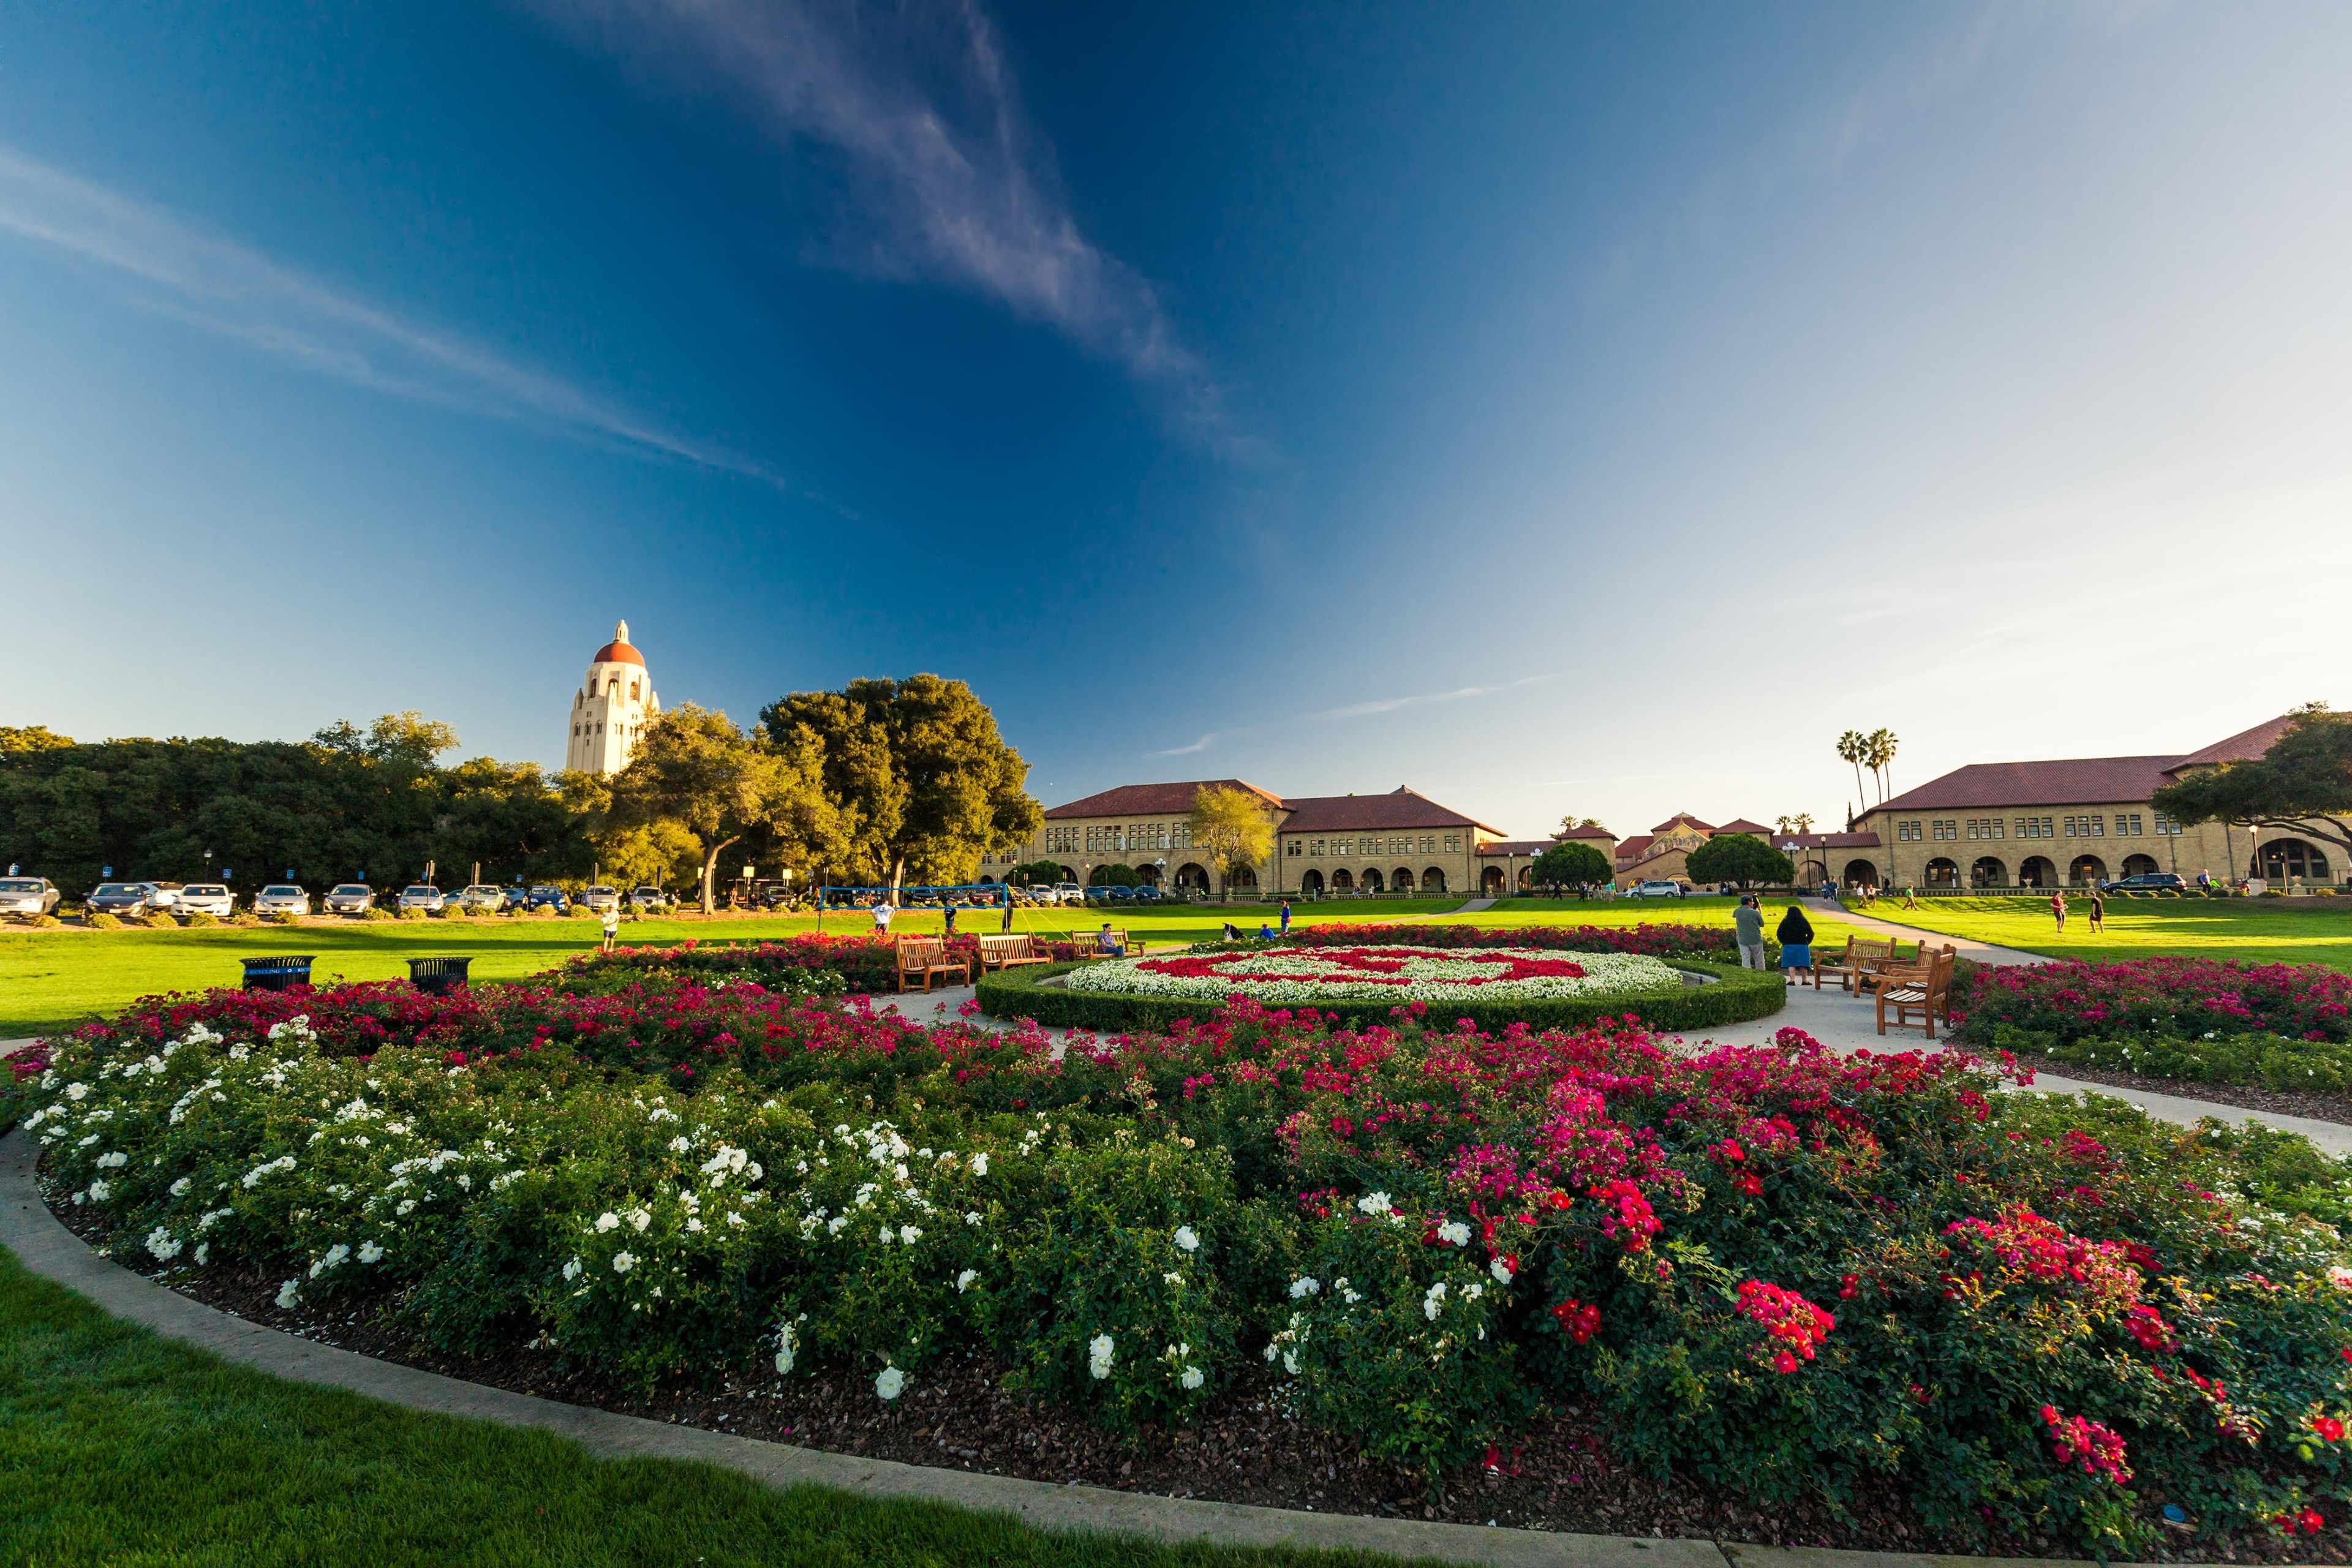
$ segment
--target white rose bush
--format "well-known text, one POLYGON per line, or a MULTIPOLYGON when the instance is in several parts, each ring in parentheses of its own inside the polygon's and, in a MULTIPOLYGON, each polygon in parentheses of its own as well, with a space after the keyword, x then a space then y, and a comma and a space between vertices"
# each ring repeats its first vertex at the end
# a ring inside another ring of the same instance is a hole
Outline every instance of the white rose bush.
POLYGON ((1572 1029, 1431 1027, 1417 1001, 1352 1026, 1243 997, 1161 1032, 1114 1037, 913 1023, 711 952, 433 998, 395 984, 155 999, 58 1041, 0 1105, 41 1151, 45 1195, 126 1260, 171 1279, 210 1268, 273 1282, 288 1313, 389 1312, 431 1348, 488 1357, 547 1357, 633 1392, 676 1381, 845 1375, 882 1406, 918 1400, 946 1357, 985 1356, 1007 1387, 1129 1435, 1188 1425, 1219 1398, 1261 1399, 1438 1480, 1575 1400, 1623 1461, 1740 1488, 1759 1505, 1895 1481, 1947 1543, 1990 1546, 2047 1530, 2110 1555, 2146 1551, 2176 1505, 2207 1535, 2336 1530, 2352 1496, 2352 1255, 2337 1228, 2352 1170, 2290 1139, 2212 1126, 2181 1139, 2117 1111, 1999 1094, 1998 1070, 1964 1055, 1832 1055, 1793 1029, 1768 1047, 1675 1050, 1625 1017, 1572 1029))

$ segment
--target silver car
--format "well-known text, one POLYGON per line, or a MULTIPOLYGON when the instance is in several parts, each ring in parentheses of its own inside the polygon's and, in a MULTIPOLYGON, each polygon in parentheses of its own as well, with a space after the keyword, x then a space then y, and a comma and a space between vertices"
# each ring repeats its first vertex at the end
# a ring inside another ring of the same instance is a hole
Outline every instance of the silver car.
POLYGON ((54 912, 61 898, 61 892, 44 878, 9 878, 0 880, 0 913, 30 916, 47 915, 54 912))
POLYGON ((475 884, 467 887, 452 898, 469 910, 497 912, 504 907, 504 891, 500 887, 491 884, 475 884))
POLYGON ((596 885, 586 889, 580 901, 589 910, 599 913, 619 909, 621 902, 620 889, 611 886, 596 885))
POLYGON ((226 884, 189 884, 179 890, 171 911, 183 916, 200 913, 228 919, 234 912, 234 897, 226 884))
POLYGON ((404 911, 414 909, 432 912, 439 912, 447 900, 437 887, 423 884, 405 887, 398 896, 397 907, 404 911))
POLYGON ((257 895, 253 907, 254 912, 260 915, 279 914, 305 916, 310 913, 310 900, 306 890, 296 884, 268 885, 257 895))
POLYGON ((362 915, 374 907, 376 894, 371 885, 353 882, 336 885, 324 898, 324 912, 339 915, 362 915))
POLYGON ((674 900, 661 889, 650 886, 642 886, 632 890, 628 897, 629 903, 641 913, 672 908, 674 900))

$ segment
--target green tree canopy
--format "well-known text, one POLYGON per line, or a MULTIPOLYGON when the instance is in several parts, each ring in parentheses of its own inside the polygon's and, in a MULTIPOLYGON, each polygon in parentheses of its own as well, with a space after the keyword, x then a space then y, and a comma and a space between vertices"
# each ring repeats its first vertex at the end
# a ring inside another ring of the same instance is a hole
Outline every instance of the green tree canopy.
POLYGON ((68 748, 76 744, 72 739, 51 731, 45 726, 37 725, 21 727, 0 725, 0 754, 68 748))
POLYGON ((1531 880, 1536 886, 1560 887, 1608 883, 1615 874, 1610 859, 1590 843, 1580 840, 1561 840, 1538 854, 1530 868, 1531 880))
POLYGON ((1765 884, 1784 885, 1794 882, 1796 870, 1789 856, 1749 833, 1716 836, 1687 854, 1685 869, 1694 881, 1728 883, 1744 889, 1765 884))
POLYGON ((1234 869, 1260 866, 1273 854, 1275 837, 1264 800, 1251 792, 1211 786, 1198 791, 1188 819, 1193 848, 1206 858, 1218 875, 1220 898, 1226 894, 1234 869))
POLYGON ((2215 820, 2243 826, 2287 830, 2329 840, 2352 856, 2352 826, 2342 819, 2352 815, 2352 714, 2338 714, 2316 701, 2294 710, 2289 726, 2261 759, 2230 761, 2210 771, 2202 770, 2155 792, 2152 807, 2185 825, 2215 820))
POLYGON ((699 886, 703 912, 714 910, 716 868, 722 851, 756 834, 812 868, 838 852, 838 815, 824 790, 822 748, 804 733, 781 744, 738 729, 724 713, 688 703, 662 713, 643 727, 629 764, 612 779, 599 837, 617 848, 654 855, 690 836, 700 850, 699 886))
POLYGON ((1024 789, 1028 764, 1002 739, 992 712, 964 683, 922 673, 904 680, 858 679, 839 692, 793 693, 764 709, 761 719, 769 742, 787 751, 814 750, 824 790, 838 810, 837 859, 826 862, 847 880, 874 882, 968 883, 975 879, 981 856, 999 847, 1029 841, 1043 823, 1042 806, 1024 789))

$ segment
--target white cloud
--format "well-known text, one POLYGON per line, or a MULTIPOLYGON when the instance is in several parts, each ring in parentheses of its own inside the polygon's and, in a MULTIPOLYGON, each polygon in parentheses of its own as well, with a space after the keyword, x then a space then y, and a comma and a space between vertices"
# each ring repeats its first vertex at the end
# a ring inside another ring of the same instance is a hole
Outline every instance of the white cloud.
POLYGON ((1257 443, 1234 430, 1220 391, 1199 357, 1183 344, 1152 284, 1085 236, 1060 193, 1051 152, 1030 127, 989 22, 969 0, 914 0, 895 8, 816 5, 784 0, 533 0, 544 14, 634 67, 657 62, 696 92, 716 80, 733 84, 779 137, 828 148, 846 163, 852 199, 862 210, 861 232, 834 259, 885 277, 940 281, 971 289, 1117 363, 1160 401, 1179 431, 1227 457, 1256 456, 1257 443))
POLYGON ((150 205, 0 145, 0 230, 39 242, 135 282, 137 304, 349 384, 402 397, 551 426, 636 449, 775 482, 758 464, 668 434, 572 384, 415 325, 150 205))

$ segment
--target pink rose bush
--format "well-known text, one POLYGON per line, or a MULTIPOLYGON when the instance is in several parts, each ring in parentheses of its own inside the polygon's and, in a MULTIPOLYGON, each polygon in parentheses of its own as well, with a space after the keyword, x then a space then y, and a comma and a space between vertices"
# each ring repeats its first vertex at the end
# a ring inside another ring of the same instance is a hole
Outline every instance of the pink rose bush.
POLYGON ((61 1040, 4 1103, 42 1149, 50 1199, 95 1215, 150 1268, 268 1269, 289 1311, 367 1297, 394 1303, 426 1344, 485 1354, 551 1354, 623 1383, 851 1367, 884 1398, 909 1397, 941 1356, 986 1354, 1022 1392, 1077 1405, 1117 1431, 1185 1424, 1239 1385, 1435 1479, 1511 1440, 1548 1402, 1578 1400, 1622 1461, 1737 1485, 1760 1504, 1893 1480, 1950 1545, 1994 1544, 2053 1528, 2108 1553, 2147 1550, 2158 1500, 2181 1502, 2207 1533, 2343 1518, 2352 1410, 2352 1256, 2336 1232, 2291 1206, 2266 1206, 2229 1152, 2000 1093, 1996 1072, 1967 1056, 1828 1052, 1793 1028, 1765 1047, 1678 1048, 1624 1019, 1576 1029, 1433 1027, 1417 1004, 1357 1026, 1246 999, 1162 1031, 1114 1037, 914 1023, 820 991, 830 945, 670 951, 434 999, 400 984, 155 998, 61 1040))

